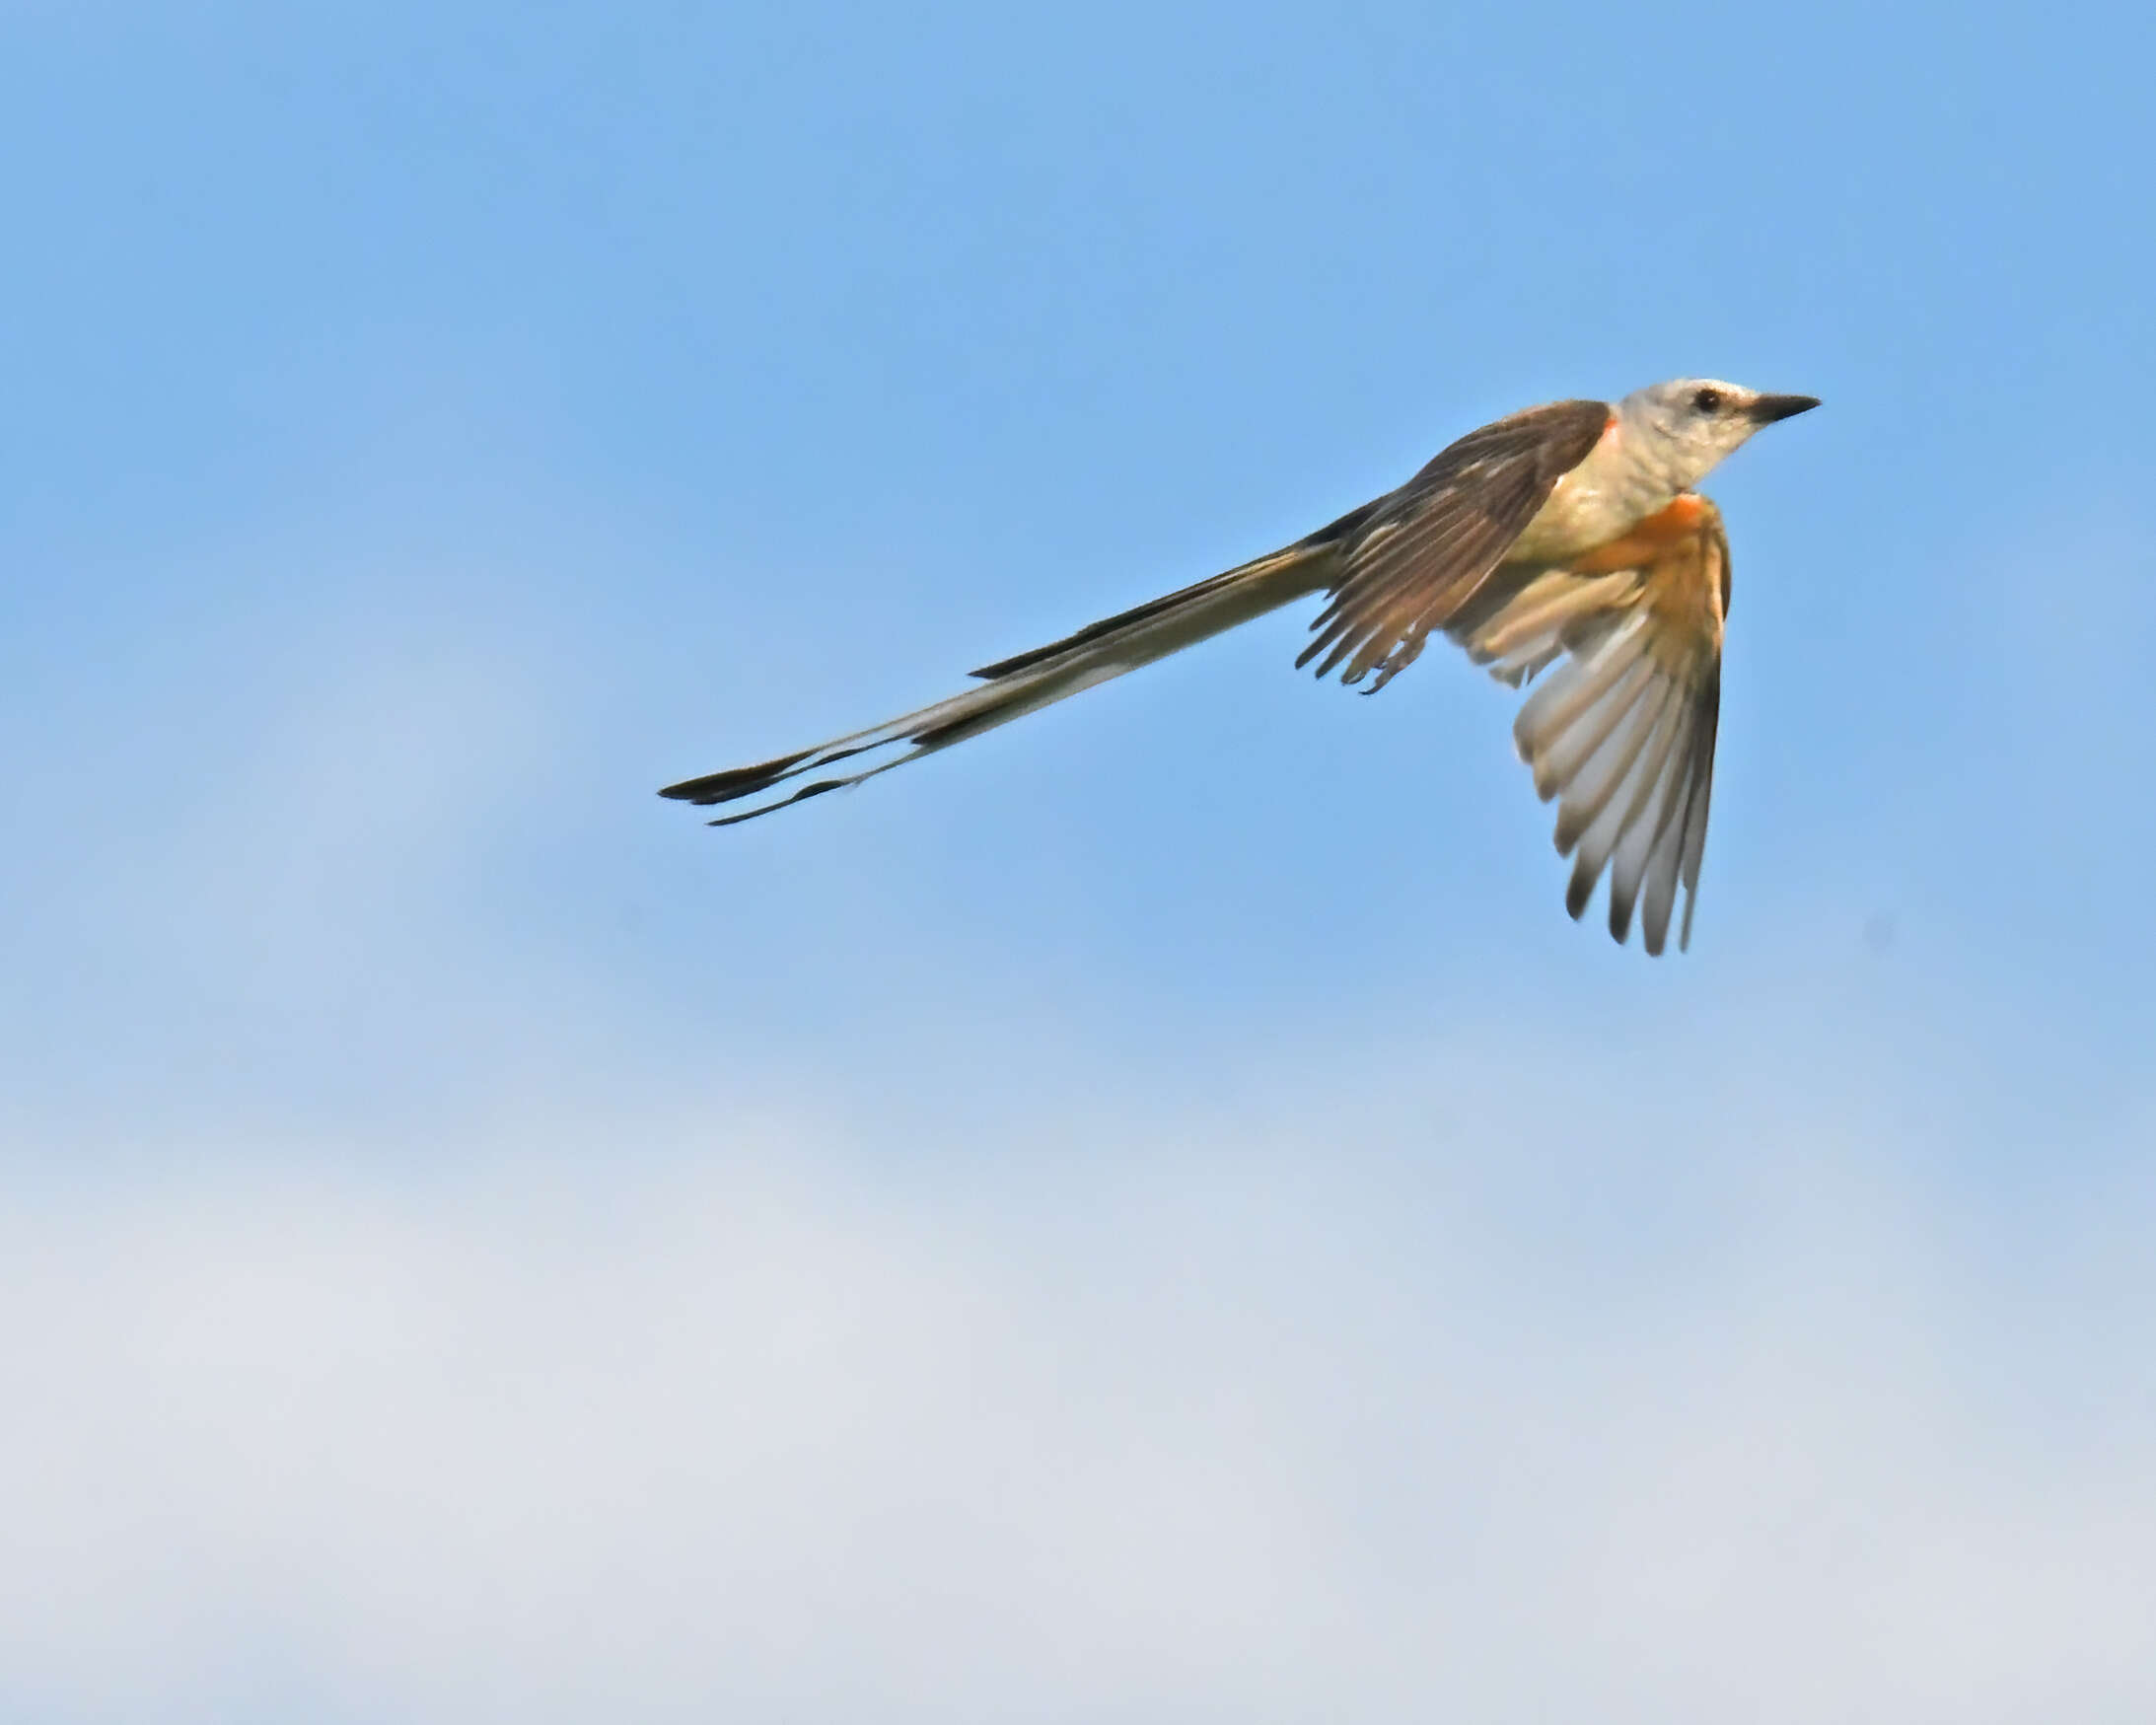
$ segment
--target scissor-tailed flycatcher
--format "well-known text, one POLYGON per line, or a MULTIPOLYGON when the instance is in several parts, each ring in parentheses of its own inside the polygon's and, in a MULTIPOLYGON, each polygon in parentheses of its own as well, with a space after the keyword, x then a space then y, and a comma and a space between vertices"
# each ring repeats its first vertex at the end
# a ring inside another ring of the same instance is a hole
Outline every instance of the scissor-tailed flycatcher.
POLYGON ((1615 403, 1570 399, 1517 412, 1457 440, 1404 484, 1283 549, 973 673, 981 685, 893 721, 788 755, 672 785, 660 794, 707 806, 756 795, 844 759, 901 746, 900 755, 710 823, 729 826, 901 765, 1320 591, 1329 598, 1297 662, 1354 685, 1374 671, 1373 693, 1417 657, 1437 629, 1513 687, 1564 658, 1517 714, 1515 740, 1543 800, 1557 799, 1556 849, 1575 858, 1566 906, 1577 919, 1610 867, 1609 928, 1622 943, 1638 904, 1647 952, 1662 952, 1680 880, 1687 893, 1679 945, 1688 944, 1711 790, 1730 558, 1719 510, 1689 488, 1761 426, 1817 406, 1813 396, 1762 394, 1714 380, 1680 380, 1643 389, 1615 403))

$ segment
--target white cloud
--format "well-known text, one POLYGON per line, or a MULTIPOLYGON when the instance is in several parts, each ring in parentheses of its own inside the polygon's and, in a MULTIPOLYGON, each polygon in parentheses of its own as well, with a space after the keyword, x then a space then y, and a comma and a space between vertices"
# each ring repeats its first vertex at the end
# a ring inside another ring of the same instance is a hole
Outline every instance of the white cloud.
MULTIPOLYGON (((2127 1717, 2156 1698, 2156 1369, 2149 1366, 2151 1191, 2121 1177, 2051 1226, 2042 1261, 2006 1261, 1955 1218, 1862 1099, 1781 1120, 1739 1157, 1709 1150, 1688 1221, 1650 1248, 1622 1217, 1552 1230, 1530 1214, 1545 1176, 1592 1180, 1599 1155, 1649 1156, 1653 1114, 1617 1091, 1614 1144, 1593 1150, 1469 1118, 1449 1134, 1385 1122, 1362 1149, 1328 1148, 1314 1120, 1187 1116, 1149 1138, 1142 1107, 1098 1112, 1010 1154, 895 1171, 886 1136, 768 1114, 735 1131, 683 1122, 725 1100, 688 1097, 674 1118, 562 1103, 544 1128, 474 1128, 444 1170, 415 1175, 391 1144, 292 1142, 168 1148, 162 1174, 48 1181, 5 1221, 3 1332, 14 1405, 0 1447, 16 1507, 0 1571, 0 1663, 18 1706, 112 1717, 227 1717, 273 1680, 289 1704, 364 1717, 1245 1718, 2021 1716, 2127 1717), (2093 1328, 2066 1366, 2051 1336, 2093 1328)), ((1424 1069, 1487 1064, 1438 1047, 1424 1069)))

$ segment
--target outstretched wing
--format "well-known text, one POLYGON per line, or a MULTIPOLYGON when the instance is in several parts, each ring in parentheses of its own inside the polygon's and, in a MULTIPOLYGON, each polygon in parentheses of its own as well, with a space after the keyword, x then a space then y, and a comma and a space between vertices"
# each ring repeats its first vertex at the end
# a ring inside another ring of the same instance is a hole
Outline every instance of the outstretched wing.
POLYGON ((1465 436, 1441 452, 1405 484, 1311 536, 1304 543, 1336 545, 1340 557, 1329 604, 1312 624, 1316 637, 1295 661, 1300 668, 1317 659, 1321 678, 1341 667, 1342 682, 1352 685, 1377 669, 1373 692, 1418 656, 1429 633, 1462 609, 1500 562, 1564 475, 1583 461, 1609 424, 1610 408, 1601 401, 1565 400, 1514 413, 1465 436))
POLYGON ((1679 946, 1688 946, 1707 823, 1718 721, 1721 652, 1730 589, 1730 555, 1720 513, 1710 501, 1688 493, 1629 537, 1566 569, 1501 572, 1477 602, 1449 618, 1447 632, 1497 677, 1515 685, 1562 658, 1522 706, 1514 737, 1543 800, 1557 800, 1556 848, 1575 859, 1566 904, 1575 919, 1583 913, 1606 867, 1610 871, 1609 919, 1613 937, 1624 941, 1636 906, 1647 952, 1663 952, 1678 887, 1686 892, 1679 946))

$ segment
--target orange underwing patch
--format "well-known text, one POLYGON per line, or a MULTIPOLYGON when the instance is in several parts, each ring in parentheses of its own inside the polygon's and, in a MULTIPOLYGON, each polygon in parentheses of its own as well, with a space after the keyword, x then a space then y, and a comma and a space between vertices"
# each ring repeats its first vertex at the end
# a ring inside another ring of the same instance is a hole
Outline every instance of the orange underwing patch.
POLYGON ((1675 543, 1690 536, 1698 526, 1706 507, 1702 498, 1687 492, 1654 515, 1644 519, 1626 533, 1573 561, 1571 568, 1584 575, 1608 573, 1648 564, 1675 543))

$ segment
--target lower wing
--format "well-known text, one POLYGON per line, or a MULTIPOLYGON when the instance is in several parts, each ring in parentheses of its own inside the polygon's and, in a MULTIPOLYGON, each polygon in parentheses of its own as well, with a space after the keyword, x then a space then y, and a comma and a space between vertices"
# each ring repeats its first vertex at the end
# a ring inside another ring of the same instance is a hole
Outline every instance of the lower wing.
POLYGON ((1513 686, 1538 680, 1515 721, 1515 742, 1543 800, 1557 800, 1556 848, 1575 860, 1566 904, 1574 918, 1582 915, 1605 869, 1610 871, 1609 923, 1614 939, 1626 940, 1636 907, 1647 952, 1663 952, 1679 885, 1686 896, 1678 945, 1688 946, 1708 817, 1718 721, 1721 650, 1730 587, 1730 551, 1719 512, 1710 501, 1686 497, 1682 531, 1659 542, 1630 543, 1570 569, 1501 569, 1445 625, 1447 635, 1513 686))

